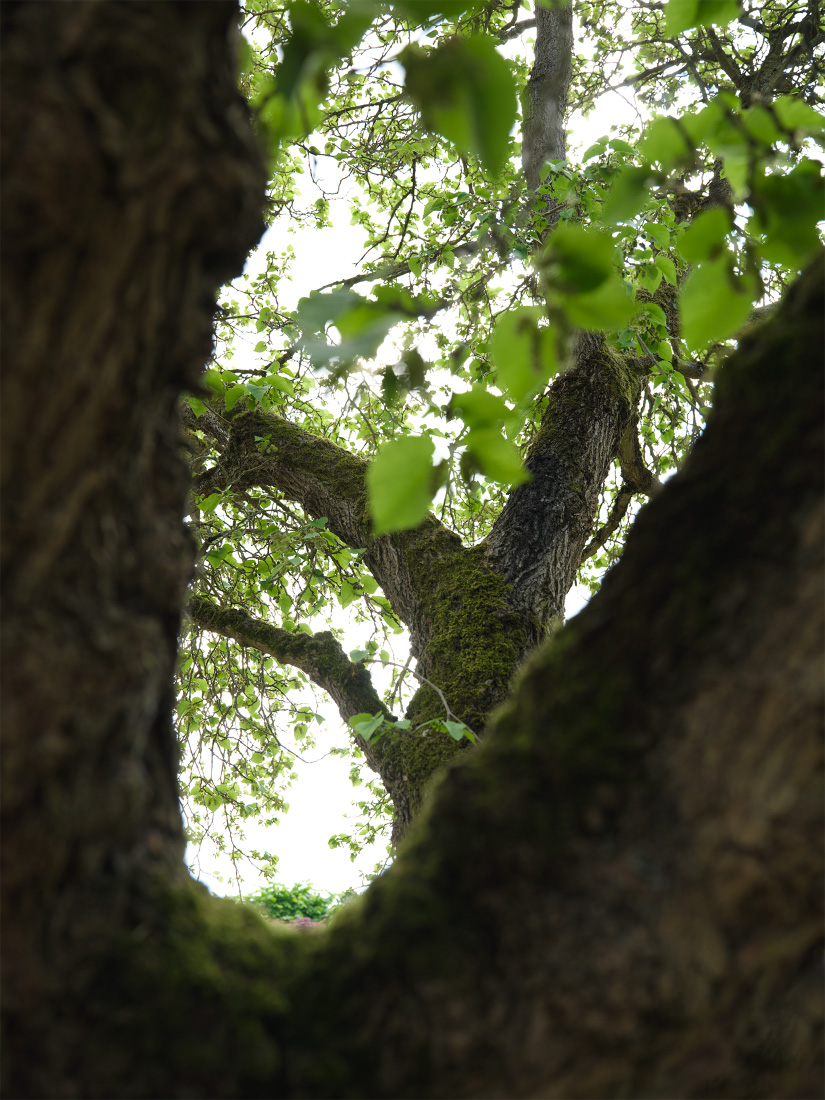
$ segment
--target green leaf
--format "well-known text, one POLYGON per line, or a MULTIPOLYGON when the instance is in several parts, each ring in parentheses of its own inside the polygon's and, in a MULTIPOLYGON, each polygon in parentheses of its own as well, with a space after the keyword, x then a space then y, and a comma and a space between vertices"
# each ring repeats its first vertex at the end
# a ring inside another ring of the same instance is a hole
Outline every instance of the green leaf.
POLYGON ((411 271, 416 277, 420 277, 422 268, 421 261, 419 257, 411 257, 408 261, 411 271))
POLYGON ((682 127, 675 119, 660 116, 653 119, 648 125, 640 142, 640 151, 650 161, 658 161, 667 172, 677 166, 691 165, 695 157, 695 152, 682 127))
POLYGON ((788 96, 779 96, 773 103, 773 109, 780 122, 785 129, 799 133, 813 135, 825 133, 825 116, 796 97, 788 96))
POLYGON ((470 428, 498 425, 512 416, 512 412, 501 397, 494 395, 480 385, 474 385, 469 392, 453 394, 448 407, 448 416, 459 415, 470 428))
POLYGON ((294 396, 294 383, 289 379, 282 375, 273 374, 265 376, 267 384, 290 396, 294 396))
POLYGON ((794 268, 801 267, 820 246, 817 224, 822 218, 825 205, 825 182, 823 178, 823 164, 804 157, 790 173, 782 174, 777 172, 758 175, 754 181, 753 194, 750 201, 756 212, 753 222, 762 228, 765 238, 760 250, 765 259, 794 268))
POLYGON ((681 125, 695 146, 711 138, 719 128, 728 121, 728 113, 724 96, 719 96, 696 113, 687 114, 680 119, 681 125))
POLYGON ((420 112, 424 126, 450 140, 460 152, 477 154, 485 168, 497 175, 506 161, 510 146, 510 131, 516 118, 517 109, 514 76, 509 64, 497 51, 493 40, 480 34, 468 38, 456 37, 449 39, 436 49, 426 52, 416 45, 407 46, 399 58, 406 71, 405 89, 420 112))
POLYGON ((683 339, 691 350, 698 351, 735 334, 749 316, 754 295, 752 281, 747 281, 733 272, 732 259, 728 253, 716 259, 707 261, 690 271, 680 295, 680 307, 683 339))
MULTIPOLYGON (((523 307, 504 314, 497 319, 489 344, 490 355, 496 370, 499 384, 514 403, 519 403, 526 397, 540 390, 557 371, 559 366, 554 328, 548 323, 539 328, 539 322, 544 319, 544 312, 538 307, 523 307)), ((560 227, 557 233, 564 229, 574 227, 560 227)))
POLYGON ((466 446, 484 475, 492 480, 508 486, 516 485, 529 479, 529 475, 525 469, 518 449, 503 436, 498 428, 491 427, 470 430, 466 439, 466 446))
POLYGON ((199 509, 202 513, 209 514, 213 513, 216 506, 222 499, 222 493, 218 492, 211 494, 202 501, 199 506, 199 509))
POLYGON ((607 232, 596 229, 586 229, 579 225, 563 224, 557 227, 551 236, 540 262, 546 280, 564 293, 587 292, 603 284, 614 271, 614 242, 607 232))
POLYGON ((255 346, 253 350, 254 353, 262 353, 267 351, 268 347, 267 343, 264 341, 259 341, 255 346))
POLYGON ((623 280, 614 274, 608 281, 591 293, 566 297, 563 301, 564 308, 574 324, 586 329, 605 331, 620 331, 626 327, 640 309, 640 304, 629 297, 623 280))
POLYGON ((655 257, 655 264, 664 275, 670 285, 676 285, 677 279, 676 267, 674 261, 668 256, 661 254, 655 257))
POLYGON ((188 396, 187 401, 189 405, 196 417, 199 417, 206 411, 207 407, 205 403, 199 399, 193 396, 188 396))
POLYGON ((647 204, 649 197, 649 184, 653 177, 651 170, 648 166, 635 167, 631 166, 623 169, 613 177, 601 216, 603 221, 610 226, 633 218, 647 204))
POLYGON ((297 306, 296 321, 303 332, 323 332, 328 323, 337 321, 338 317, 355 308, 366 304, 367 300, 350 289, 328 292, 313 291, 308 297, 300 299, 297 306))
POLYGON ((456 20, 465 13, 470 13, 478 11, 484 8, 487 0, 393 0, 392 9, 401 15, 414 26, 423 26, 436 23, 443 19, 456 20))
POLYGON ((645 225, 645 232, 658 248, 666 250, 670 247, 670 232, 668 228, 655 222, 647 222, 645 225))
POLYGON ((681 256, 690 264, 712 258, 723 250, 725 239, 731 228, 731 217, 726 208, 715 206, 697 216, 683 233, 677 244, 677 248, 681 256))
POLYGON ((246 388, 249 394, 251 394, 257 404, 260 404, 270 389, 270 385, 256 385, 252 383, 247 383, 246 388))
POLYGON ((426 435, 395 440, 384 446, 367 469, 367 481, 369 504, 373 519, 373 530, 376 535, 417 527, 424 519, 430 509, 433 493, 433 443, 426 435))
POLYGON ((246 392, 246 384, 240 383, 229 388, 225 394, 225 406, 227 411, 232 409, 246 392))
POLYGON ((602 138, 588 148, 581 157, 582 163, 596 156, 600 156, 605 152, 606 144, 606 139, 602 138))
POLYGON ((629 154, 634 154, 637 152, 636 148, 623 139, 612 138, 608 144, 613 151, 629 154))
POLYGON ((725 25, 739 15, 739 0, 669 0, 665 13, 664 31, 667 36, 676 36, 695 26, 725 25))
POLYGON ((662 279, 662 271, 653 263, 645 263, 639 270, 637 277, 640 285, 651 294, 655 293, 662 279))
POLYGON ((765 107, 761 105, 756 105, 746 109, 742 113, 742 120, 748 132, 766 147, 773 146, 782 136, 781 132, 772 113, 765 107))
POLYGON ((466 736, 469 731, 465 724, 463 723, 444 720, 444 725, 451 738, 456 741, 460 741, 466 736))
MULTIPOLYGON (((369 657, 369 651, 361 649, 354 649, 349 653, 350 660, 354 663, 359 663, 368 657, 369 657)), ((361 715, 360 718, 365 717, 361 715)))
POLYGON ((380 712, 375 715, 365 714, 359 714, 349 719, 349 724, 355 734, 361 736, 364 740, 369 741, 375 732, 383 724, 385 719, 383 713, 380 712))
POLYGON ((213 368, 205 370, 202 378, 203 384, 214 393, 217 395, 222 395, 225 387, 219 371, 213 368))

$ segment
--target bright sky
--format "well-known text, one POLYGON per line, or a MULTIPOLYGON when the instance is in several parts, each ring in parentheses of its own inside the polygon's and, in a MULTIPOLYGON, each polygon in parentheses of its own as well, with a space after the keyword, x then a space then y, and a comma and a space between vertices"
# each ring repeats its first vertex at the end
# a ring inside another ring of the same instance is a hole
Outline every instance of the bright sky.
MULTIPOLYGON (((336 710, 319 692, 312 706, 327 718, 319 729, 317 748, 301 754, 314 763, 295 763, 298 778, 286 795, 291 808, 277 827, 265 828, 247 824, 244 846, 279 855, 277 882, 287 886, 308 881, 321 893, 337 893, 362 886, 363 878, 386 859, 385 845, 377 844, 364 851, 353 864, 346 849, 329 849, 329 836, 351 832, 360 812, 355 803, 364 798, 363 788, 352 787, 349 776, 351 761, 328 754, 330 748, 343 745, 347 738, 336 710)), ((344 195, 330 204, 333 227, 319 232, 297 228, 284 221, 267 230, 257 250, 250 255, 244 273, 256 273, 264 267, 266 252, 281 253, 291 244, 296 257, 290 272, 291 281, 278 287, 281 307, 293 309, 299 299, 318 287, 352 275, 365 248, 363 228, 350 225, 348 198, 344 195)), ((637 115, 629 97, 609 92, 589 120, 578 116, 571 119, 568 143, 573 157, 616 125, 636 121, 637 115)), ((238 894, 239 887, 231 861, 204 842, 199 853, 189 852, 191 871, 218 894, 238 894)), ((245 895, 257 891, 265 881, 246 861, 240 867, 240 888, 245 895)), ((590 593, 578 586, 567 596, 566 613, 569 619, 584 606, 590 593)), ((343 644, 346 651, 363 646, 365 639, 342 618, 338 624, 348 632, 343 644)), ((403 664, 408 654, 406 634, 393 637, 393 658, 403 664)), ((298 179, 305 194, 314 189, 307 174, 298 179)))

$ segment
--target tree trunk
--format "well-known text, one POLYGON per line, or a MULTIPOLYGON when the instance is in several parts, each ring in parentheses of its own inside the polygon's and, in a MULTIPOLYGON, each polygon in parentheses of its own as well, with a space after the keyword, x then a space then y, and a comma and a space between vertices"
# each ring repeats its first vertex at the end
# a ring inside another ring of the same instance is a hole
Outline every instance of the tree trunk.
POLYGON ((178 394, 196 386, 210 347, 216 286, 236 271, 261 232, 265 173, 235 81, 236 4, 76 3, 3 4, 3 427, 2 434, 3 736, 2 814, 5 1046, 6 1095, 83 1093, 86 1070, 73 1071, 82 1008, 74 999, 59 1007, 72 984, 88 998, 95 968, 87 960, 134 922, 134 900, 146 875, 184 881, 184 842, 178 805, 172 679, 184 589, 192 570, 193 546, 181 520, 188 480, 179 457, 178 394))
POLYGON ((321 934, 277 931, 235 903, 212 899, 184 873, 171 720, 175 635, 192 553, 181 531, 185 481, 177 446, 176 394, 194 383, 207 350, 213 286, 237 268, 257 233, 264 177, 234 86, 227 40, 232 4, 7 4, 3 10, 5 365, 3 384, 3 579, 5 583, 3 742, 4 1095, 17 1097, 530 1096, 553 1097, 816 1097, 822 1094, 822 743, 823 299, 821 262, 800 281, 776 315, 746 339, 721 373, 716 412, 689 462, 636 521, 623 557, 588 608, 536 655, 481 746, 442 776, 392 869, 321 934))

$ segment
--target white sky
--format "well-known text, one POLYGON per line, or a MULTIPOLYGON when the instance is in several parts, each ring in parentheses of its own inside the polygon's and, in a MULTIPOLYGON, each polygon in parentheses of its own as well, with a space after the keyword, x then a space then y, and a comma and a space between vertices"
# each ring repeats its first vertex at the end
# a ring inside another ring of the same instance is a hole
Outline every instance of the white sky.
MULTIPOLYGON (((325 754, 334 746, 342 746, 347 738, 336 710, 319 692, 313 707, 327 716, 317 735, 318 745, 300 754, 317 763, 294 765, 299 777, 286 795, 290 808, 277 827, 264 828, 246 822, 244 848, 268 851, 279 856, 277 882, 287 886, 308 881, 321 893, 339 893, 349 888, 360 888, 363 877, 386 858, 385 846, 380 844, 365 850, 353 864, 346 849, 329 849, 328 838, 336 833, 351 832, 360 812, 355 803, 364 797, 363 788, 352 787, 349 777, 351 760, 325 754)), ((363 227, 350 225, 349 205, 345 197, 331 202, 332 228, 319 231, 298 228, 285 221, 270 228, 246 263, 245 275, 264 269, 266 252, 282 253, 290 244, 296 253, 289 280, 278 287, 281 307, 291 310, 303 296, 322 285, 355 274, 357 262, 365 248, 363 227)), ((628 97, 609 92, 589 119, 573 116, 567 141, 572 158, 609 131, 612 126, 635 121, 638 116, 628 97)), ((217 894, 238 894, 238 887, 230 858, 216 854, 205 841, 195 864, 193 852, 192 871, 217 894)), ((248 895, 261 887, 265 881, 246 861, 240 866, 242 891, 248 895)), ((578 586, 567 596, 566 613, 569 619, 583 607, 590 595, 587 590, 578 586)), ((363 645, 365 628, 349 628, 343 645, 346 651, 363 645)), ((394 659, 403 663, 407 655, 406 634, 392 638, 394 659)), ((303 192, 315 191, 308 174, 298 178, 303 192)), ((335 624, 347 629, 348 621, 343 617, 335 624)))

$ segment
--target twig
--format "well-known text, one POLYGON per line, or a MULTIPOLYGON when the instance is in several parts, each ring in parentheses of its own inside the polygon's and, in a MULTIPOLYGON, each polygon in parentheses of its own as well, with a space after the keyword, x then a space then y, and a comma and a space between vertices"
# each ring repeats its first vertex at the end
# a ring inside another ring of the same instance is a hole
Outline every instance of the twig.
POLYGON ((448 718, 451 718, 462 725, 475 737, 475 733, 450 709, 443 691, 428 679, 420 674, 415 670, 408 668, 409 660, 403 666, 399 663, 381 658, 370 660, 363 660, 357 663, 369 664, 379 663, 405 669, 413 675, 420 681, 434 690, 440 698, 445 709, 448 718))

